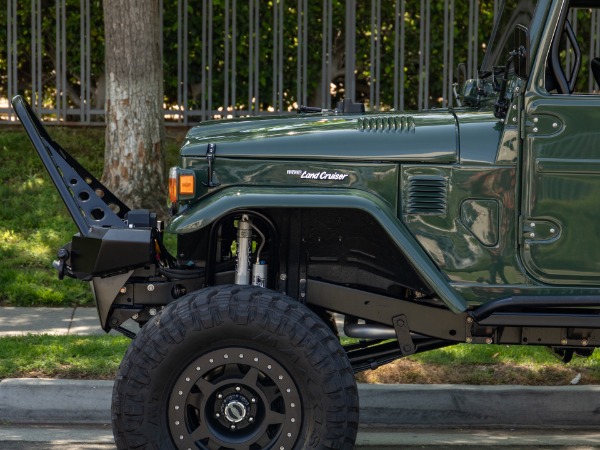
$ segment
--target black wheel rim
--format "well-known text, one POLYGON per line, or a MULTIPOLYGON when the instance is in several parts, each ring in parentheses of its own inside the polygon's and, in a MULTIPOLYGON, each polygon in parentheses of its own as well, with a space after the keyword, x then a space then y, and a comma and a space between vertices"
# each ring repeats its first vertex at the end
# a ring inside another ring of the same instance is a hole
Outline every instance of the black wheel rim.
POLYGON ((243 448, 251 450, 265 449, 290 450, 299 437, 302 421, 302 407, 298 389, 289 373, 276 361, 262 352, 240 347, 228 347, 212 351, 198 358, 185 369, 175 382, 169 399, 168 426, 175 445, 180 449, 230 449, 243 448))

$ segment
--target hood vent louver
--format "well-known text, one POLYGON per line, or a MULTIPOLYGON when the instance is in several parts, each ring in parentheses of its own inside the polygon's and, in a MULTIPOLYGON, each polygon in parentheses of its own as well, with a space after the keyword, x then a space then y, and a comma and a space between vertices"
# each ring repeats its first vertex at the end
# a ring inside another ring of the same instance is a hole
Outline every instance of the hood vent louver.
POLYGON ((406 214, 427 214, 442 215, 446 214, 447 210, 448 182, 446 178, 439 176, 414 176, 409 178, 408 189, 408 196, 406 210, 406 214))
POLYGON ((406 133, 414 133, 416 128, 414 118, 413 116, 405 115, 398 115, 396 116, 384 116, 364 117, 358 118, 358 130, 362 132, 383 132, 406 133))

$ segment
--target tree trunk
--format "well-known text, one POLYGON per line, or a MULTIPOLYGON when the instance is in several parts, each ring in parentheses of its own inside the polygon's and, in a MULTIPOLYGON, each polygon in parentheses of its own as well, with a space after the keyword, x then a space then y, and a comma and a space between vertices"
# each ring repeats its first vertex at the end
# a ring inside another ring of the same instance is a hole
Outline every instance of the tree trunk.
POLYGON ((147 208, 158 212, 164 209, 166 204, 166 170, 164 140, 162 55, 160 51, 160 25, 159 2, 155 0, 103 0, 105 27, 106 123, 106 140, 103 182, 125 203, 132 208, 147 208))

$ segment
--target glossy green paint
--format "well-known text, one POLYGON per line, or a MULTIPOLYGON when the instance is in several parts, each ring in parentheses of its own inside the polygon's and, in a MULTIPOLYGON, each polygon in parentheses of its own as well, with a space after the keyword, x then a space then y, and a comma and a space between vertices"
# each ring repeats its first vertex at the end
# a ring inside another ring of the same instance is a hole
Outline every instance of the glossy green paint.
POLYGON ((205 227, 226 214, 237 209, 264 208, 318 208, 331 209, 340 208, 361 210, 371 215, 389 235, 393 241, 427 284, 434 287, 441 300, 453 311, 458 313, 466 310, 466 304, 449 285, 448 281, 418 244, 412 235, 390 209, 388 205, 378 197, 370 193, 353 189, 286 188, 249 187, 238 188, 231 187, 219 191, 190 207, 171 221, 166 231, 181 234, 190 233, 205 227))
POLYGON ((471 164, 475 165, 490 164, 494 164, 498 161, 499 142, 502 136, 504 126, 502 121, 495 118, 492 111, 458 110, 455 112, 459 126, 459 160, 460 164, 471 164))
MULTIPOLYGON (((236 186, 243 180, 243 186, 296 187, 317 187, 325 189, 340 188, 350 188, 369 192, 378 196, 387 203, 389 209, 396 213, 398 204, 398 187, 399 165, 390 163, 344 163, 296 161, 251 159, 238 159, 219 157, 214 164, 213 180, 219 183, 219 189, 236 186)), ((206 158, 185 157, 182 163, 183 167, 196 170, 197 180, 206 181, 206 158)), ((201 195, 207 195, 212 190, 198 182, 201 195)))
POLYGON ((483 246, 490 247, 496 247, 499 241, 500 221, 500 202, 496 200, 484 199, 486 200, 466 199, 461 203, 460 212, 460 221, 483 246))
POLYGON ((597 94, 579 95, 559 95, 544 91, 545 57, 550 51, 550 44, 554 38, 553 31, 561 15, 566 13, 566 3, 557 2, 557 7, 551 9, 533 68, 529 89, 524 97, 522 177, 522 206, 523 225, 520 248, 523 264, 531 277, 549 285, 560 286, 596 286, 600 284, 600 262, 597 255, 600 248, 600 235, 597 231, 600 215, 598 204, 600 196, 600 98, 597 94))
POLYGON ((316 114, 270 118, 255 118, 221 122, 208 122, 193 128, 188 134, 181 151, 182 158, 205 156, 208 143, 216 144, 216 157, 316 161, 324 160, 353 162, 376 161, 426 161, 434 163, 449 163, 457 161, 458 141, 458 129, 454 115, 446 111, 434 113, 404 114, 397 113, 357 115, 316 114))
MULTIPOLYGON (((198 199, 182 207, 180 214, 173 219, 167 231, 180 234, 189 233, 206 226, 232 210, 244 208, 286 208, 290 207, 333 208, 353 207, 370 211, 398 243, 398 248, 413 261, 419 261, 416 268, 454 311, 464 310, 466 302, 449 287, 449 282, 458 287, 525 283, 515 252, 515 149, 502 150, 498 143, 514 138, 515 131, 509 129, 512 137, 506 138, 502 122, 495 118, 492 111, 479 111, 472 108, 433 114, 429 121, 425 112, 416 116, 414 134, 380 129, 376 120, 374 131, 359 130, 375 117, 389 121, 390 115, 316 116, 289 118, 255 119, 207 124, 195 128, 189 133, 182 151, 182 167, 196 171, 198 199), (449 181, 448 211, 444 217, 405 214, 408 177, 422 175, 439 174, 449 181), (439 162, 439 152, 425 151, 432 146, 427 134, 439 126, 441 131, 433 134, 439 147, 439 139, 451 139, 457 146, 439 162), (206 145, 216 143, 216 155, 213 165, 213 180, 220 184, 215 189, 202 185, 207 179, 206 145), (314 140, 323 136, 337 138, 330 147, 314 144, 314 140), (371 148, 357 144, 357 135, 381 146, 371 148), (340 174, 344 179, 321 179, 321 174, 340 174)), ((495 298, 488 295, 475 300, 480 303, 495 298)))
POLYGON ((568 99, 562 98, 537 96, 528 101, 526 136, 524 143, 524 170, 523 213, 526 227, 523 231, 522 255, 524 263, 533 277, 550 284, 598 284, 600 280, 600 260, 597 253, 600 248, 600 235, 597 230, 600 219, 600 131, 600 98, 585 96, 572 96, 568 99), (545 233, 540 229, 545 223, 550 225, 545 233))
POLYGON ((525 280, 517 260, 515 252, 516 227, 515 220, 515 189, 516 167, 458 166, 449 167, 437 166, 408 166, 403 166, 401 178, 402 204, 402 217, 406 225, 433 260, 454 283, 495 285, 500 284, 523 284, 525 280), (447 209, 446 214, 411 214, 407 212, 410 179, 416 176, 433 176, 442 177, 448 180, 447 209))

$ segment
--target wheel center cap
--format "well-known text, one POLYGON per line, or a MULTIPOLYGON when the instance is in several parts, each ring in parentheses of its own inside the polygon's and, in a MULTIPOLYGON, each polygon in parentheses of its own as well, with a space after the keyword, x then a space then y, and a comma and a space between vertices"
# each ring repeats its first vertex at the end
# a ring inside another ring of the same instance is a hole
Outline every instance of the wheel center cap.
POLYGON ((234 423, 238 423, 245 419, 247 412, 247 406, 243 400, 246 400, 241 398, 236 398, 239 396, 231 396, 235 398, 229 398, 224 402, 223 409, 223 413, 228 421, 234 423))

